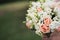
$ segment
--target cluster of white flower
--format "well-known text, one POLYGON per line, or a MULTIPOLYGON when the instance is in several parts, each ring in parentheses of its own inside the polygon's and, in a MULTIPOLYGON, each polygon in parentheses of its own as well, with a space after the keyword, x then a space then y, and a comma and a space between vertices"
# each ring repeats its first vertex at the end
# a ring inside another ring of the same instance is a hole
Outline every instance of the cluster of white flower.
POLYGON ((41 33, 45 33, 54 32, 54 30, 60 28, 60 2, 56 2, 53 0, 46 0, 43 2, 38 1, 36 2, 31 2, 30 8, 27 10, 28 14, 26 14, 26 26, 30 29, 35 30, 36 34, 41 35, 41 33))

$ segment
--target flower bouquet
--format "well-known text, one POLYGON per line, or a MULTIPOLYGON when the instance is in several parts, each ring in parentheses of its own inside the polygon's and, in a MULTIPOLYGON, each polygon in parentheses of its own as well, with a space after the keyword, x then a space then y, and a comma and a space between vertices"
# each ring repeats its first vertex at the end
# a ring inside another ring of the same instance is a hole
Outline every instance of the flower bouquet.
POLYGON ((58 31, 60 31, 60 1, 58 2, 57 2, 54 0, 39 0, 35 2, 34 1, 30 3, 29 8, 27 11, 28 13, 26 15, 26 24, 27 28, 35 31, 35 33, 39 35, 39 36, 43 36, 43 34, 51 33, 57 30, 58 31))

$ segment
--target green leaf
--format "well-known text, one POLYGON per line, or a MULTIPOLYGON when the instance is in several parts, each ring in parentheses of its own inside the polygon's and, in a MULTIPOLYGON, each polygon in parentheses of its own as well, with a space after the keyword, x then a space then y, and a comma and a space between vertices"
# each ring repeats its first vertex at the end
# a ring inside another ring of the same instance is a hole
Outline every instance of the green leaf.
POLYGON ((26 21, 23 21, 23 23, 26 23, 26 21))

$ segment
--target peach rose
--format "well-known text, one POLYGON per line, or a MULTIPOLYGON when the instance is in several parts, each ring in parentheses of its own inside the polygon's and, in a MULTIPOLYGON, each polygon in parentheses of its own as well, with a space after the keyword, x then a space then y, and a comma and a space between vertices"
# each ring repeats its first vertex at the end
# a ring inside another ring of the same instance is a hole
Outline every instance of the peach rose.
POLYGON ((42 8, 37 8, 37 11, 40 12, 42 11, 42 8))
POLYGON ((41 32, 44 33, 49 33, 50 32, 50 28, 44 24, 43 23, 40 27, 41 32))
POLYGON ((46 26, 50 26, 49 25, 51 22, 52 21, 51 18, 46 18, 44 19, 44 23, 46 26))

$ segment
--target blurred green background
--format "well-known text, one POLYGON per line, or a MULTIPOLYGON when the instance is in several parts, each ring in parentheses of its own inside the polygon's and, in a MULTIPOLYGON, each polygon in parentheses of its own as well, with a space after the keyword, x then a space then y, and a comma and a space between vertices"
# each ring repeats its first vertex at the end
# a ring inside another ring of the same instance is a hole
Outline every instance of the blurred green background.
MULTIPOLYGON (((8 0, 4 1, 6 2, 3 1, 5 0, 1 1, 2 2, 0 6, 0 40, 41 40, 41 37, 35 34, 34 31, 32 31, 26 28, 25 24, 21 23, 25 20, 25 16, 27 15, 25 15, 27 12, 28 7, 29 8, 28 4, 29 6, 29 1, 32 1, 30 0, 22 0, 16 1, 18 0, 12 0, 14 1, 10 0, 8 3, 8 0)), ((34 1, 35 0, 33 0, 33 1, 34 1)))

